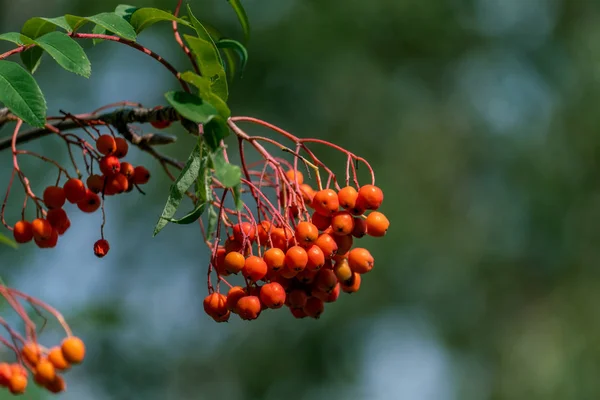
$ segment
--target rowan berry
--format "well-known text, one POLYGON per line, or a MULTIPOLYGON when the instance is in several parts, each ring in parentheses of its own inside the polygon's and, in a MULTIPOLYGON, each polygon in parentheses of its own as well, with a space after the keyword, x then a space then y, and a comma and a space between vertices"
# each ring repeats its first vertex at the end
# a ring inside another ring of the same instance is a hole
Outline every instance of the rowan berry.
POLYGON ((291 279, 295 278, 298 274, 299 273, 298 271, 287 268, 285 268, 279 271, 279 275, 287 279, 291 279))
POLYGON ((48 383, 44 386, 48 391, 54 394, 60 393, 65 391, 66 389, 66 383, 63 377, 56 375, 53 381, 52 381, 48 383))
POLYGON ((257 229, 257 236, 259 241, 261 245, 266 245, 268 242, 272 224, 268 221, 262 221, 258 224, 257 229))
POLYGON ((263 304, 267 307, 272 309, 276 309, 280 308, 284 305, 286 297, 286 293, 282 285, 276 282, 272 282, 266 284, 261 287, 260 292, 260 299, 263 304))
POLYGON ((135 184, 138 185, 146 184, 149 181, 150 177, 150 173, 145 167, 141 166, 138 166, 134 168, 134 172, 133 179, 135 184))
MULTIPOLYGON (((171 121, 165 120, 152 120, 151 122, 150 120, 151 127, 152 126, 157 129, 163 129, 167 128, 171 125, 171 121)), ((163 108, 160 106, 155 107, 156 110, 163 108)))
POLYGON ((305 307, 304 305, 303 310, 310 318, 318 319, 324 310, 324 301, 316 297, 309 297, 306 302, 305 307))
POLYGON ((350 235, 354 228, 354 218, 349 212, 345 211, 335 213, 332 217, 331 222, 331 227, 333 231, 334 235, 350 235))
POLYGON ((356 238, 360 238, 364 236, 367 232, 367 223, 365 219, 360 217, 354 217, 354 227, 351 234, 356 238))
POLYGON ((8 386, 10 379, 12 375, 12 370, 9 363, 3 362, 1 363, 0 364, 0 386, 8 386))
POLYGON ((342 236, 333 234, 332 236, 338 247, 337 252, 338 256, 346 253, 352 248, 353 242, 353 236, 349 235, 344 235, 342 236))
POLYGON ((70 221, 65 211, 62 208, 50 209, 45 217, 50 224, 57 232, 60 235, 64 234, 70 226, 70 221))
POLYGON ((341 287, 340 283, 337 283, 333 290, 332 289, 329 293, 321 291, 317 289, 314 289, 311 293, 313 297, 316 297, 327 303, 335 302, 339 297, 341 291, 341 287))
POLYGON ((298 273, 295 277, 296 280, 304 284, 309 284, 313 282, 316 276, 318 271, 316 270, 312 270, 304 269, 304 270, 298 273))
POLYGON ((305 305, 308 297, 307 296, 306 292, 300 289, 292 289, 287 296, 287 301, 288 305, 292 308, 303 308, 305 305))
POLYGON ((347 293, 354 293, 358 291, 360 287, 361 283, 361 275, 355 272, 350 280, 346 282, 341 282, 340 284, 342 291, 343 291, 347 293))
POLYGON ((314 284, 317 289, 322 291, 328 293, 332 290, 338 282, 337 277, 333 270, 329 269, 320 269, 315 279, 314 284))
POLYGON ((98 258, 101 258, 105 256, 108 252, 110 248, 109 243, 106 239, 100 239, 95 242, 93 247, 94 253, 98 258))
POLYGON ((13 374, 10 379, 8 385, 9 391, 13 394, 17 395, 18 394, 22 394, 26 391, 28 381, 26 376, 19 374, 13 374))
POLYGON ((285 257, 285 263, 287 268, 292 271, 299 272, 303 270, 306 266, 308 262, 308 256, 305 249, 299 246, 291 246, 287 251, 285 257))
POLYGON ((285 253, 281 249, 277 248, 270 248, 263 254, 263 258, 267 266, 269 271, 276 272, 282 269, 285 265, 285 253))
POLYGON ((70 363, 65 359, 61 349, 59 346, 54 346, 56 347, 51 348, 47 356, 48 361, 53 365, 55 369, 60 371, 70 369, 70 363))
POLYGON ((333 236, 326 233, 322 233, 314 243, 322 250, 324 255, 326 259, 330 259, 337 253, 338 249, 338 245, 334 239, 333 236))
POLYGON ((40 347, 37 343, 33 342, 26 342, 21 349, 21 356, 26 362, 32 366, 35 366, 40 360, 42 356, 42 352, 40 347))
POLYGON ((339 207, 339 202, 337 193, 331 189, 325 189, 319 191, 315 193, 313 200, 312 205, 316 212, 326 216, 329 216, 338 211, 339 207))
POLYGON ((88 190, 84 199, 78 202, 77 205, 80 210, 86 213, 91 213, 95 212, 99 208, 101 204, 101 200, 99 196, 95 193, 90 190, 88 190))
POLYGON ((129 179, 133 177, 135 169, 131 163, 127 162, 121 162, 120 173, 122 174, 129 179))
POLYGON ((43 200, 45 204, 49 209, 56 208, 62 208, 66 201, 66 197, 64 189, 58 186, 49 186, 44 190, 43 195, 43 200))
POLYGON ((238 224, 233 227, 233 235, 236 241, 240 243, 244 243, 245 239, 253 243, 256 238, 256 234, 255 236, 256 231, 252 223, 248 222, 243 222, 238 224))
POLYGON ((215 292, 214 292, 205 297, 203 304, 204 311, 210 316, 214 318, 218 318, 223 316, 229 311, 227 307, 227 298, 225 295, 215 292))
POLYGON ((229 320, 231 313, 228 309, 227 312, 224 314, 220 316, 213 316, 214 321, 219 323, 223 322, 227 322, 229 320))
POLYGON ((295 233, 296 238, 300 244, 300 245, 307 246, 315 242, 319 235, 319 231, 317 227, 313 224, 309 222, 301 222, 296 226, 295 233))
POLYGON ((285 251, 289 248, 293 240, 293 234, 291 230, 287 227, 283 228, 276 227, 271 229, 271 239, 273 246, 285 251))
POLYGON ((109 155, 114 153, 117 149, 115 138, 112 135, 106 134, 100 136, 96 141, 96 147, 98 151, 103 155, 109 155))
POLYGON ((34 236, 34 241, 39 248, 53 248, 56 246, 58 239, 58 232, 57 230, 53 228, 50 237, 47 239, 41 239, 34 236))
POLYGON ((225 270, 231 274, 236 274, 241 271, 244 267, 245 263, 245 257, 240 253, 236 251, 232 251, 227 254, 224 261, 225 270))
POLYGON ((372 270, 374 263, 374 259, 368 250, 361 248, 353 248, 349 253, 348 257, 348 261, 349 265, 353 272, 357 273, 362 274, 366 273, 372 270))
POLYGON ((257 318, 260 314, 262 307, 259 297, 250 295, 249 296, 245 296, 238 300, 237 304, 238 314, 243 320, 253 320, 257 318))
POLYGON ((298 319, 306 318, 307 316, 308 315, 304 312, 303 308, 295 308, 291 307, 289 308, 293 316, 298 319))
POLYGON ((309 185, 305 183, 300 185, 300 191, 302 195, 303 199, 304 202, 306 206, 311 206, 315 193, 316 193, 313 188, 309 185))
POLYGON ((373 211, 367 216, 366 223, 366 231, 368 235, 375 237, 381 237, 385 235, 389 227, 390 223, 386 216, 382 213, 377 211, 373 211))
POLYGON ((331 223, 331 216, 325 216, 315 211, 312 215, 311 220, 314 225, 320 230, 323 231, 330 227, 331 223))
POLYGON ((122 173, 118 173, 106 178, 107 179, 105 187, 105 195, 113 195, 122 193, 126 191, 129 187, 129 182, 126 176, 125 177, 122 173))
POLYGON ((13 363, 10 365, 12 373, 14 376, 15 374, 20 375, 27 377, 28 376, 28 372, 24 365, 23 365, 19 363, 13 363))
POLYGON ((118 137, 116 138, 115 139, 116 149, 114 155, 119 158, 123 158, 127 155, 129 147, 129 146, 126 140, 122 138, 118 137))
POLYGON ((256 256, 249 256, 245 261, 242 271, 243 276, 255 282, 259 281, 260 279, 264 278, 267 273, 268 269, 266 262, 260 257, 256 256))
POLYGON ((298 185, 302 185, 304 181, 304 177, 302 172, 298 170, 289 169, 285 174, 288 180, 294 185, 294 181, 298 183, 298 185))
POLYGON ((28 221, 23 220, 16 222, 13 228, 13 236, 16 242, 21 244, 26 243, 32 240, 33 236, 33 231, 32 224, 28 221))
POLYGON ((84 342, 80 338, 73 336, 71 336, 64 339, 61 344, 61 350, 66 361, 72 364, 79 364, 84 361, 86 351, 84 342))
POLYGON ((338 195, 339 205, 346 210, 352 210, 355 206, 358 195, 358 191, 354 187, 350 186, 346 186, 338 191, 338 195))
POLYGON ((120 162, 118 158, 112 155, 108 155, 100 159, 99 164, 100 169, 102 173, 106 176, 111 176, 120 172, 120 162))
POLYGON ((46 219, 38 218, 32 221, 32 227, 33 237, 38 240, 48 240, 51 238, 53 229, 50 223, 46 219))
POLYGON ((41 359, 35 366, 35 379, 37 383, 43 384, 51 382, 55 379, 56 375, 56 370, 54 366, 51 362, 46 359, 41 359))
POLYGON ((235 286, 229 289, 226 300, 226 305, 227 309, 237 314, 237 304, 240 299, 248 295, 247 290, 239 286, 235 286))
POLYGON ((73 204, 74 204, 81 200, 85 197, 86 188, 83 182, 79 179, 71 178, 63 185, 63 189, 66 197, 66 200, 73 204))
POLYGON ((384 195, 382 190, 378 187, 374 185, 364 185, 359 189, 357 198, 356 202, 361 205, 370 210, 377 210, 383 202, 384 195))
POLYGON ((311 245, 306 251, 308 259, 306 266, 306 269, 310 271, 316 271, 320 269, 324 266, 325 262, 325 256, 321 248, 317 245, 311 245))
MULTIPOLYGON (((89 190, 90 191, 94 193, 99 193, 103 191, 105 182, 105 177, 100 175, 93 174, 88 177, 86 181, 87 186, 89 190)), ((84 198, 79 201, 83 201, 84 198)))

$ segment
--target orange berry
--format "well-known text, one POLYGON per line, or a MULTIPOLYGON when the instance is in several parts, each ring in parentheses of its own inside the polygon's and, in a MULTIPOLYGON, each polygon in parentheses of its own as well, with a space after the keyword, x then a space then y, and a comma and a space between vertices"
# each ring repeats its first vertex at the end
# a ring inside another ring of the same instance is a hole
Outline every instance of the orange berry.
POLYGON ((279 271, 279 275, 284 278, 289 279, 295 278, 297 276, 299 272, 291 269, 285 268, 279 271))
POLYGON ((367 216, 366 223, 366 231, 368 235, 375 237, 381 237, 385 235, 389 227, 390 223, 386 216, 382 213, 377 211, 373 211, 367 216))
POLYGON ((310 206, 312 203, 314 196, 316 192, 314 190, 310 185, 306 184, 301 184, 300 187, 300 191, 302 195, 303 199, 304 202, 306 206, 310 206))
POLYGON ((109 155, 113 153, 117 150, 116 142, 112 135, 106 134, 100 136, 96 141, 96 147, 98 151, 103 155, 109 155))
POLYGON ((338 249, 338 245, 334 239, 333 236, 326 233, 322 233, 318 238, 315 243, 322 250, 324 255, 326 259, 330 259, 337 253, 338 249))
POLYGON ((306 251, 308 259, 306 266, 306 269, 310 271, 316 271, 320 269, 324 266, 325 262, 325 256, 321 248, 317 245, 311 245, 306 251))
POLYGON ((316 270, 311 270, 305 269, 297 274, 296 273, 295 279, 300 282, 306 284, 312 283, 314 280, 316 276, 318 271, 316 270))
POLYGON ((311 244, 315 242, 319 235, 319 231, 317 227, 313 224, 309 222, 301 222, 296 226, 295 233, 296 238, 301 245, 306 246, 311 244))
POLYGON ((321 214, 320 214, 315 211, 312 215, 311 220, 314 225, 321 231, 325 230, 330 227, 331 223, 331 216, 325 216, 321 214))
POLYGON ((346 282, 341 282, 340 284, 342 291, 346 292, 347 293, 354 293, 358 291, 360 287, 361 283, 361 275, 355 272, 350 280, 346 282))
POLYGON ((50 209, 45 217, 50 224, 57 232, 60 235, 64 234, 71 224, 69 219, 66 213, 62 208, 56 209, 50 209))
POLYGON ((59 393, 64 392, 66 389, 66 384, 65 379, 58 375, 56 375, 54 379, 50 382, 45 385, 45 388, 52 393, 56 394, 59 393))
POLYGON ((337 277, 333 270, 329 269, 320 269, 315 279, 314 285, 317 289, 322 291, 328 293, 333 290, 338 282, 337 277))
POLYGON ((271 282, 266 284, 261 287, 260 292, 260 299, 263 304, 267 307, 272 309, 276 309, 280 308, 284 305, 286 297, 286 293, 283 287, 279 283, 275 282, 271 282))
POLYGON ((306 318, 307 316, 308 315, 304 312, 303 308, 294 308, 290 307, 290 310, 293 316, 298 319, 306 318))
POLYGON ((247 296, 247 290, 239 286, 233 286, 229 291, 226 297, 226 305, 227 309, 237 314, 237 304, 239 300, 243 297, 247 296))
POLYGON ((243 276, 255 282, 259 281, 260 279, 264 278, 267 273, 268 269, 266 262, 260 257, 256 256, 249 256, 245 261, 242 271, 243 276))
POLYGON ((349 212, 345 211, 341 211, 333 215, 331 221, 331 225, 334 235, 350 235, 354 228, 354 218, 349 212))
POLYGON ((352 210, 355 206, 358 195, 358 191, 354 187, 350 186, 347 186, 339 190, 338 194, 339 205, 346 210, 352 210))
POLYGON ((42 356, 42 352, 40 347, 37 343, 33 342, 26 342, 21 349, 21 355, 26 362, 32 366, 35 366, 40 360, 42 356))
POLYGON ((125 177, 129 178, 133 177, 135 169, 132 164, 131 164, 127 162, 121 162, 120 173, 124 175, 125 177))
POLYGON ((312 292, 312 296, 320 299, 327 303, 335 302, 338 298, 340 294, 341 290, 341 286, 340 283, 337 283, 333 290, 332 289, 329 293, 318 290, 313 290, 312 292))
POLYGON ((64 189, 58 186, 49 186, 44 190, 43 195, 43 200, 45 204, 49 209, 56 208, 62 208, 66 201, 66 197, 64 189))
POLYGON ((337 193, 331 189, 325 189, 315 193, 313 200, 312 205, 316 212, 326 216, 329 216, 338 211, 339 207, 339 202, 337 193))
POLYGON ((336 276, 339 282, 344 282, 348 281, 352 278, 353 272, 349 264, 348 259, 344 258, 336 262, 333 269, 336 276))
POLYGON ((248 222, 243 222, 238 224, 233 227, 233 235, 236 241, 243 243, 245 239, 250 240, 248 241, 253 242, 256 238, 254 226, 248 222))
POLYGON ((306 302, 305 307, 304 305, 303 310, 310 318, 318 319, 324 310, 324 303, 321 299, 314 297, 309 297, 306 302))
POLYGON ((299 184, 297 185, 302 185, 304 181, 304 177, 302 172, 298 170, 289 169, 285 174, 286 176, 293 186, 295 181, 299 184))
POLYGON ((46 359, 41 359, 35 367, 35 376, 36 382, 41 383, 47 383, 51 382, 55 379, 56 375, 56 371, 54 366, 51 362, 46 359))
MULTIPOLYGON (((103 191, 105 182, 105 177, 100 175, 93 174, 88 177, 86 181, 87 186, 90 191, 94 193, 99 193, 103 191)), ((83 201, 85 199, 85 195, 84 197, 79 201, 83 201)))
POLYGON ((28 381, 26 376, 19 374, 13 374, 10 379, 8 385, 9 391, 13 394, 22 394, 26 391, 28 381))
POLYGON ((210 316, 214 319, 220 318, 227 314, 229 311, 227 307, 227 297, 220 293, 214 292, 205 297, 203 303, 204 311, 210 316))
POLYGON ((70 363, 65 359, 61 349, 59 346, 54 346, 56 347, 51 348, 48 354, 47 358, 49 362, 53 365, 55 369, 60 371, 70 369, 70 363))
POLYGON ((289 248, 293 240, 293 234, 290 229, 286 227, 287 228, 271 228, 271 239, 273 243, 273 246, 285 251, 289 248))
POLYGON ((38 218, 32 222, 32 230, 34 238, 40 240, 48 240, 51 238, 53 229, 50 223, 46 219, 38 218))
POLYGON ((11 370, 13 375, 21 375, 26 377, 28 376, 28 372, 24 365, 23 365, 19 363, 12 363, 10 366, 11 370))
POLYGON ((129 189, 129 181, 127 177, 121 173, 117 173, 110 177, 106 179, 108 179, 105 190, 105 194, 119 194, 124 192, 129 189))
POLYGON ((26 243, 32 240, 33 236, 33 228, 31 223, 25 220, 20 221, 16 222, 13 228, 13 237, 17 243, 26 243))
POLYGON ((92 213, 99 209, 102 201, 99 196, 95 193, 90 190, 88 190, 84 199, 78 202, 77 205, 80 210, 86 213, 92 213))
POLYGON ((245 296, 238 300, 237 304, 238 314, 243 320, 254 320, 259 316, 262 309, 261 303, 259 297, 255 296, 245 296))
POLYGON ((285 257, 285 263, 287 268, 292 271, 299 272, 303 270, 306 266, 308 262, 308 256, 305 249, 299 246, 292 246, 287 250, 285 257))
POLYGON ((339 255, 347 253, 352 247, 353 243, 353 236, 349 235, 339 236, 341 235, 335 235, 335 234, 332 236, 338 247, 337 252, 339 255))
POLYGON ((99 167, 102 173, 106 176, 111 176, 120 172, 120 162, 118 158, 112 155, 108 155, 100 159, 99 163, 99 167))
POLYGON ((287 296, 287 301, 288 305, 292 308, 303 308, 305 305, 308 297, 304 290, 297 289, 293 289, 287 296))
POLYGON ((233 251, 228 253, 225 257, 224 264, 225 270, 231 274, 236 274, 240 272, 244 268, 245 262, 245 257, 240 253, 236 251, 233 251))
POLYGON ((357 201, 356 199, 357 204, 361 205, 370 210, 377 210, 383 202, 384 197, 383 192, 379 187, 372 185, 364 185, 359 189, 358 194, 357 201))
POLYGON ((269 271, 275 272, 281 270, 285 265, 285 253, 281 249, 277 248, 270 248, 263 254, 263 258, 267 266, 269 271))
POLYGON ((34 241, 39 248, 53 248, 56 246, 58 239, 58 232, 56 229, 52 229, 51 236, 47 239, 43 239, 34 237, 34 241))
POLYGON ((7 362, 3 362, 1 363, 0 364, 0 386, 8 386, 11 377, 13 373, 10 364, 6 363, 7 362))
POLYGON ((134 170, 133 180, 136 185, 140 185, 145 184, 149 181, 150 177, 150 173, 145 167, 141 166, 136 166, 134 170))
POLYGON ((83 182, 79 179, 71 178, 63 185, 63 189, 66 197, 66 200, 73 204, 77 203, 85 197, 86 192, 86 188, 83 182))
POLYGON ((61 344, 61 350, 66 361, 72 364, 79 364, 84 361, 86 351, 84 342, 80 338, 73 336, 71 336, 64 339, 61 344))
POLYGON ((259 239, 261 245, 265 245, 268 243, 269 235, 271 230, 271 226, 272 224, 268 221, 262 221, 258 224, 257 229, 257 233, 258 241, 259 239))
POLYGON ((364 236, 367 232, 367 224, 366 220, 360 217, 354 217, 354 227, 351 234, 356 238, 360 238, 364 236))
POLYGON ((102 258, 103 257, 108 253, 110 248, 109 243, 106 239, 100 239, 95 242, 95 243, 93 247, 94 253, 98 258, 102 258))
POLYGON ((349 252, 348 257, 348 261, 349 265, 353 272, 357 273, 362 274, 366 273, 372 270, 374 263, 374 259, 368 250, 361 248, 354 248, 349 252))
POLYGON ((118 137, 116 139, 115 137, 116 151, 115 149, 114 155, 119 158, 123 158, 127 155, 129 147, 129 146, 126 140, 122 138, 118 137))

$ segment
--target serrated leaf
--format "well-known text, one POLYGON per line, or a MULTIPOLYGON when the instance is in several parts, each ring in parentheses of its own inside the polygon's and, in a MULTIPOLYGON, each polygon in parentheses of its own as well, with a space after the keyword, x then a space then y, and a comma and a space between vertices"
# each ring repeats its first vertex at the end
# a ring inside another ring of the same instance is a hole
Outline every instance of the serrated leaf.
MULTIPOLYGON (((138 8, 134 6, 125 4, 121 4, 116 7, 114 13, 120 17, 124 19, 129 23, 132 15, 138 8)), ((92 31, 95 34, 106 34, 109 32, 101 26, 95 25, 92 31)), ((93 39, 93 44, 95 45, 98 43, 103 41, 103 39, 93 39)))
POLYGON ((55 31, 44 35, 35 40, 36 44, 46 51, 58 64, 68 71, 88 78, 91 73, 91 64, 82 47, 73 39, 64 33, 55 31))
POLYGON ((173 106, 178 113, 185 118, 193 122, 200 124, 204 124, 208 122, 218 115, 218 111, 211 104, 199 97, 190 93, 172 91, 166 93, 165 97, 169 103, 173 106))
POLYGON ((46 112, 47 108, 45 99, 38 85, 33 77, 28 72, 15 62, 0 60, 0 102, 10 109, 12 113, 30 125, 37 127, 44 127, 46 120, 46 112))
POLYGON ((175 17, 174 15, 168 12, 159 9, 153 8, 140 8, 134 12, 131 18, 130 23, 135 29, 138 34, 152 25, 159 22, 164 21, 177 21, 180 25, 191 26, 188 22, 180 18, 175 17))
POLYGON ((238 166, 228 163, 225 159, 222 151, 218 151, 210 155, 212 159, 214 168, 214 175, 224 187, 233 188, 241 183, 241 170, 238 166))
MULTIPOLYGON (((26 21, 21 30, 21 33, 27 37, 32 39, 36 39, 43 35, 56 30, 56 24, 47 21, 39 17, 35 17, 26 21)), ((43 54, 43 50, 37 46, 20 53, 20 57, 24 65, 31 73, 35 73, 35 72, 39 66, 41 58, 43 54)))
POLYGON ((183 35, 186 41, 195 58, 202 75, 211 80, 211 91, 225 101, 228 99, 228 88, 226 75, 217 49, 213 42, 187 35, 183 35))
POLYGON ((244 34, 245 42, 248 42, 250 34, 250 27, 248 18, 244 8, 242 5, 240 0, 228 0, 228 1, 234 10, 237 16, 242 28, 244 34))
POLYGON ((190 71, 188 71, 181 75, 182 79, 196 87, 198 90, 200 97, 212 104, 221 116, 226 119, 231 116, 231 112, 226 102, 225 102, 218 96, 212 92, 211 83, 209 79, 190 71))
POLYGON ((0 233, 0 244, 2 244, 6 245, 15 249, 19 248, 18 247, 17 243, 15 242, 11 239, 4 235, 5 234, 0 233))
POLYGON ((248 52, 245 46, 239 42, 235 40, 229 39, 222 39, 217 42, 217 47, 220 49, 234 49, 237 53, 239 57, 240 61, 240 77, 242 77, 248 61, 248 52))
POLYGON ((20 46, 32 44, 33 40, 22 34, 17 32, 7 32, 9 33, 0 34, 0 40, 5 41, 11 42, 20 46))
POLYGON ((136 33, 134 27, 122 17, 118 15, 113 12, 107 12, 99 14, 86 18, 86 19, 100 26, 106 30, 111 32, 116 35, 128 40, 135 41, 136 39, 136 33))
POLYGON ((198 176, 201 162, 201 144, 199 140, 198 142, 192 151, 185 165, 180 174, 172 185, 170 190, 170 194, 162 213, 155 227, 154 234, 155 237, 173 218, 188 188, 194 184, 198 176))

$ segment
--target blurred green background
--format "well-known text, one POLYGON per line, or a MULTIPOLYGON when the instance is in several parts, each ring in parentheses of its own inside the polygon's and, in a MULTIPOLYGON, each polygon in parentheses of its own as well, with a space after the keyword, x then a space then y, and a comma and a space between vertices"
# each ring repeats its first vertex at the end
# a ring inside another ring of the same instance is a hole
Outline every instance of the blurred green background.
MULTIPOLYGON (((364 279, 361 291, 328 306, 321 320, 294 320, 287 311, 264 313, 258 321, 216 324, 202 312, 207 254, 196 226, 170 226, 154 239, 150 235, 166 198, 169 182, 150 158, 134 152, 133 161, 151 166, 155 174, 146 196, 125 196, 107 201, 107 238, 113 243, 110 255, 101 261, 94 258, 90 247, 99 236, 100 216, 72 215, 72 227, 54 251, 0 248, 0 273, 14 286, 47 301, 65 313, 76 333, 87 340, 89 355, 84 365, 69 373, 67 399, 266 399, 405 399, 409 400, 600 399, 600 144, 598 104, 600 100, 600 1, 588 0, 246 0, 245 4, 253 27, 248 70, 233 86, 230 104, 235 115, 252 115, 275 123, 302 137, 314 136, 333 141, 370 160, 386 196, 383 207, 392 224, 385 239, 361 239, 376 258, 375 269, 364 279)), ((162 93, 176 87, 176 81, 155 62, 119 44, 105 43, 89 50, 93 72, 90 81, 62 71, 47 58, 36 74, 52 111, 86 112, 112 101, 129 100, 152 106, 165 103, 162 93)), ((45 0, 0 0, 0 32, 15 31, 32 16, 89 15, 114 9, 118 1, 45 0)), ((235 16, 225 0, 191 0, 194 13, 232 36, 241 37, 235 16)), ((138 40, 180 66, 186 65, 169 33, 169 23, 144 32, 138 40)), ((31 180, 40 188, 55 179, 55 174, 23 161, 31 180)), ((27 146, 57 157, 65 157, 58 140, 49 138, 27 146)), ((181 138, 168 152, 184 158, 192 141, 177 127, 168 130, 181 138)), ((10 169, 10 154, 0 154, 0 187, 6 186, 10 169)), ((173 9, 176 1, 128 1, 133 5, 173 9)), ((61 339, 51 322, 41 342, 51 345, 61 339)), ((47 398, 33 387, 24 398, 47 398)), ((14 197, 14 219, 22 199, 14 197)), ((344 162, 325 152, 322 158, 337 162, 344 162)))

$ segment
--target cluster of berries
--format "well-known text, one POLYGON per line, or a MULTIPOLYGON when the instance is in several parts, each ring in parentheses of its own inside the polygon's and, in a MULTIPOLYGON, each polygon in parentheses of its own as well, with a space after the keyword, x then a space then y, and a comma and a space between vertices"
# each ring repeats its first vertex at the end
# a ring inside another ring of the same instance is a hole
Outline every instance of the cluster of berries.
MULTIPOLYGON (((90 174, 85 183, 81 179, 73 178, 67 180, 62 187, 58 186, 49 186, 44 190, 42 200, 48 210, 43 217, 37 218, 30 222, 24 219, 16 223, 13 228, 13 235, 16 243, 26 243, 33 240, 39 248, 52 248, 56 246, 59 236, 65 233, 71 224, 67 214, 63 207, 68 202, 76 205, 83 213, 93 213, 100 208, 102 200, 100 196, 109 196, 131 191, 135 186, 147 183, 150 177, 149 171, 143 166, 135 167, 127 162, 120 162, 128 153, 128 144, 125 139, 106 134, 100 136, 96 141, 96 148, 100 156, 98 162, 101 174, 90 174)), ((98 257, 102 257, 110 250, 107 240, 101 239, 94 244, 94 252, 98 257)))
POLYGON ((79 337, 69 336, 62 341, 61 345, 46 349, 33 341, 25 343, 20 350, 20 358, 22 362, 8 363, 4 362, 0 363, 0 386, 7 388, 13 394, 23 394, 27 388, 30 371, 33 376, 34 382, 52 393, 60 393, 66 389, 66 382, 60 373, 69 370, 72 365, 80 364, 84 360, 85 354, 85 345, 79 337))
POLYGON ((224 246, 217 247, 212 262, 220 276, 242 273, 247 285, 231 287, 227 295, 216 292, 210 293, 204 300, 204 311, 217 322, 226 322, 233 312, 245 320, 254 320, 266 309, 276 309, 287 306, 295 318, 313 317, 318 319, 324 310, 325 304, 336 301, 341 292, 353 293, 359 290, 362 276, 372 270, 375 260, 367 249, 354 246, 354 241, 366 235, 380 237, 385 235, 390 224, 385 215, 377 210, 383 202, 383 191, 375 185, 364 185, 357 189, 349 185, 337 191, 331 189, 315 190, 305 182, 301 171, 290 170, 286 174, 296 191, 302 194, 304 204, 313 210, 311 218, 302 220, 301 206, 293 205, 289 210, 291 226, 283 226, 276 221, 242 222, 233 226, 233 233, 226 241, 224 246))

